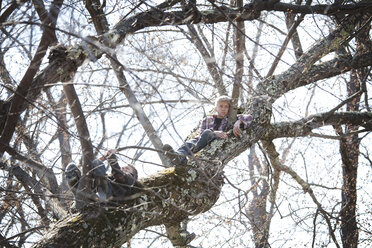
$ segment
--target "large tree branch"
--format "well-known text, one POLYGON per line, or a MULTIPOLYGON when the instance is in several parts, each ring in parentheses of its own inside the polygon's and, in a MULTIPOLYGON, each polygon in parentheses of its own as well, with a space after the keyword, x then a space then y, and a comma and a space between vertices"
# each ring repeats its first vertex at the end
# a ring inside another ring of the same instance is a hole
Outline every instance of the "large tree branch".
MULTIPOLYGON (((238 20, 234 26, 234 47, 235 67, 235 71, 233 81, 233 87, 231 97, 232 97, 232 101, 230 105, 229 111, 229 115, 228 117, 230 122, 233 123, 236 121, 236 117, 238 112, 238 104, 239 98, 241 94, 243 74, 244 72, 244 55, 243 51, 245 50, 245 26, 244 21, 238 20)), ((236 0, 236 7, 241 7, 243 4, 243 0, 236 0)))
POLYGON ((206 175, 209 170, 201 168, 200 174, 193 170, 187 171, 182 169, 175 171, 174 168, 170 168, 158 174, 141 180, 143 188, 140 192, 131 197, 136 199, 127 199, 125 204, 113 205, 106 210, 102 209, 99 216, 92 217, 92 213, 97 214, 99 207, 95 206, 81 213, 73 216, 69 216, 57 223, 39 243, 33 247, 64 247, 66 240, 71 240, 70 247, 89 247, 92 243, 99 247, 119 247, 139 231, 145 228, 153 225, 178 223, 189 215, 196 214, 206 211, 213 206, 218 198, 220 189, 222 184, 222 179, 220 174, 212 171, 210 175, 206 175), (214 178, 213 183, 209 180, 213 177, 218 177, 219 181, 214 178))
POLYGON ((131 197, 139 197, 132 200, 127 199, 124 204, 120 204, 112 211, 106 211, 98 217, 91 218, 92 213, 98 213, 95 205, 92 210, 87 209, 77 216, 68 217, 56 224, 36 247, 63 247, 65 240, 73 241, 72 247, 86 246, 93 243, 99 246, 119 246, 126 242, 135 234, 148 226, 164 224, 174 225, 187 218, 187 216, 201 213, 211 208, 215 203, 219 196, 223 181, 222 176, 224 165, 244 151, 252 144, 257 142, 265 132, 271 112, 266 106, 267 98, 256 98, 252 103, 252 114, 255 118, 248 132, 240 138, 231 137, 227 141, 219 140, 212 143, 210 147, 197 154, 197 159, 190 159, 187 166, 178 169, 170 168, 161 172, 157 175, 140 180, 143 187, 139 192, 131 197))
POLYGON ((259 95, 269 95, 271 98, 271 102, 273 102, 280 97, 286 92, 292 89, 302 86, 300 83, 306 81, 303 75, 306 75, 316 62, 326 55, 338 49, 346 44, 355 34, 355 26, 360 14, 356 15, 348 16, 339 27, 312 47, 299 58, 297 62, 284 72, 276 76, 267 79, 258 84, 256 93, 259 95))
POLYGON ((349 112, 335 113, 329 114, 329 112, 314 115, 292 122, 283 122, 271 125, 266 134, 264 139, 273 139, 287 137, 300 137, 309 135, 313 129, 329 125, 339 125, 350 124, 356 126, 361 126, 365 128, 370 131, 372 131, 372 113, 366 112, 349 112))
MULTIPOLYGON (((33 58, 28 69, 27 70, 18 86, 10 107, 4 127, 1 131, 0 144, 8 145, 12 137, 18 122, 19 117, 23 111, 23 107, 26 95, 32 85, 33 79, 37 72, 50 44, 56 40, 51 37, 50 29, 54 30, 56 23, 56 17, 58 16, 59 10, 62 4, 62 0, 56 0, 52 3, 50 17, 46 18, 43 23, 45 25, 45 29, 42 35, 39 45, 33 58)), ((0 146, 0 155, 5 151, 5 146, 0 146)))
MULTIPOLYGON (((171 168, 154 177, 150 177, 142 180, 143 188, 136 199, 128 200, 123 204, 114 208, 114 211, 107 211, 95 218, 91 218, 91 214, 97 212, 97 207, 66 219, 56 224, 36 247, 59 247, 65 244, 65 240, 72 240, 74 247, 87 246, 93 243, 99 246, 120 246, 145 227, 182 221, 189 215, 197 214, 210 209, 218 198, 222 184, 221 175, 226 164, 253 144, 261 140, 269 127, 273 100, 283 94, 283 82, 290 82, 297 83, 300 77, 297 72, 306 72, 314 63, 341 43, 350 36, 350 32, 340 32, 346 29, 338 29, 319 44, 313 48, 292 67, 278 77, 280 80, 269 79, 261 83, 258 91, 258 95, 252 98, 247 109, 254 119, 249 129, 240 138, 232 137, 225 141, 221 140, 214 141, 210 146, 197 155, 195 161, 191 158, 184 170, 175 171, 171 168), (267 97, 267 87, 272 98, 267 97)), ((184 12, 164 12, 157 10, 152 10, 122 20, 112 31, 104 34, 96 39, 111 47, 124 39, 126 34, 151 26, 184 24, 190 21, 184 12)), ((244 13, 230 9, 221 14, 221 9, 202 13, 200 19, 193 21, 217 22, 221 20, 227 21, 237 13, 241 14, 241 18, 256 18, 258 12, 244 13)), ((78 47, 67 51, 68 58, 78 57, 77 61, 87 57, 87 53, 78 47)), ((92 45, 92 51, 99 57, 103 52, 96 49, 92 45)), ((66 71, 66 76, 75 71, 66 71)), ((271 5, 265 7, 271 9, 271 5)))
POLYGON ((338 57, 332 60, 315 65, 311 66, 311 68, 305 73, 302 76, 296 83, 291 85, 285 89, 284 93, 285 92, 295 89, 299 87, 304 86, 317 81, 329 78, 348 72, 353 69, 357 69, 366 67, 372 65, 372 51, 367 53, 353 56, 348 56, 338 57))

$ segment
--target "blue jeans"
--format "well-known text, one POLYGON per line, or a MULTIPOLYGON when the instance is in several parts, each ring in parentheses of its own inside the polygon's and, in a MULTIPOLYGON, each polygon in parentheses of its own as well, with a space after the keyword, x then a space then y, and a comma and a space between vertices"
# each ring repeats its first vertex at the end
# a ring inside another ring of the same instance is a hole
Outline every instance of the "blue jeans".
MULTIPOLYGON (((216 137, 212 130, 208 129, 207 129, 203 131, 204 132, 200 135, 199 139, 192 139, 186 142, 185 143, 184 145, 177 149, 177 153, 184 156, 190 155, 192 153, 196 153, 198 152, 205 147, 212 141, 217 138, 216 137)), ((185 162, 186 161, 186 157, 180 157, 181 162, 185 162)))
POLYGON ((108 179, 107 181, 106 174, 107 170, 103 162, 97 159, 96 159, 92 161, 90 168, 92 170, 92 174, 95 181, 96 190, 97 190, 98 197, 106 200, 107 199, 112 196, 112 186, 108 179))

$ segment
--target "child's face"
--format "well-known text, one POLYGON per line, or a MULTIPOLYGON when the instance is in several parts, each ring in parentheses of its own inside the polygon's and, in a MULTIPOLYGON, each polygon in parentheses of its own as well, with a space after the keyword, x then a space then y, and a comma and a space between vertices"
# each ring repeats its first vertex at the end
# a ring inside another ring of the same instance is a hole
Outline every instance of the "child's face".
POLYGON ((229 103, 227 102, 220 101, 222 102, 218 102, 216 107, 217 117, 219 118, 223 118, 227 116, 229 109, 229 103))

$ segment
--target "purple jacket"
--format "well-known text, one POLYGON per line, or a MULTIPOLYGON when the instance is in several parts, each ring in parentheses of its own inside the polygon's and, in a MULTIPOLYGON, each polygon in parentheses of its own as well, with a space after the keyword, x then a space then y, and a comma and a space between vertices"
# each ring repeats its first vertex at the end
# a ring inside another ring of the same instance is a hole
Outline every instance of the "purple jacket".
MULTIPOLYGON (((209 129, 213 130, 215 126, 215 117, 216 119, 217 115, 212 115, 214 116, 209 116, 204 119, 203 120, 201 124, 200 133, 201 134, 202 134, 204 130, 209 129)), ((242 121, 244 125, 244 128, 246 128, 250 125, 253 118, 251 115, 246 115, 240 114, 238 115, 237 116, 238 120, 242 121)), ((218 129, 218 131, 226 131, 225 129, 227 128, 228 122, 228 117, 225 117, 222 121, 218 129)))

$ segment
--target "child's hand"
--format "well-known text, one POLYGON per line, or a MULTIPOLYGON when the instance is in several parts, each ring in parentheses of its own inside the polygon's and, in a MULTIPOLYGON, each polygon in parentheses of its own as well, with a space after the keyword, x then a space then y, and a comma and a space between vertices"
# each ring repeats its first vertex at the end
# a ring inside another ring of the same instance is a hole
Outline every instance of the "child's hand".
POLYGON ((117 152, 117 150, 115 149, 111 149, 107 151, 106 157, 110 157, 112 154, 116 154, 117 152))
POLYGON ((240 136, 242 131, 241 131, 240 127, 241 121, 239 120, 237 120, 234 125, 233 128, 233 132, 236 137, 240 136))
POLYGON ((214 131, 215 134, 218 138, 227 139, 228 137, 227 133, 222 131, 214 131))
POLYGON ((104 161, 113 154, 117 153, 117 150, 115 149, 111 149, 107 151, 106 155, 103 156, 99 158, 99 160, 104 161))

